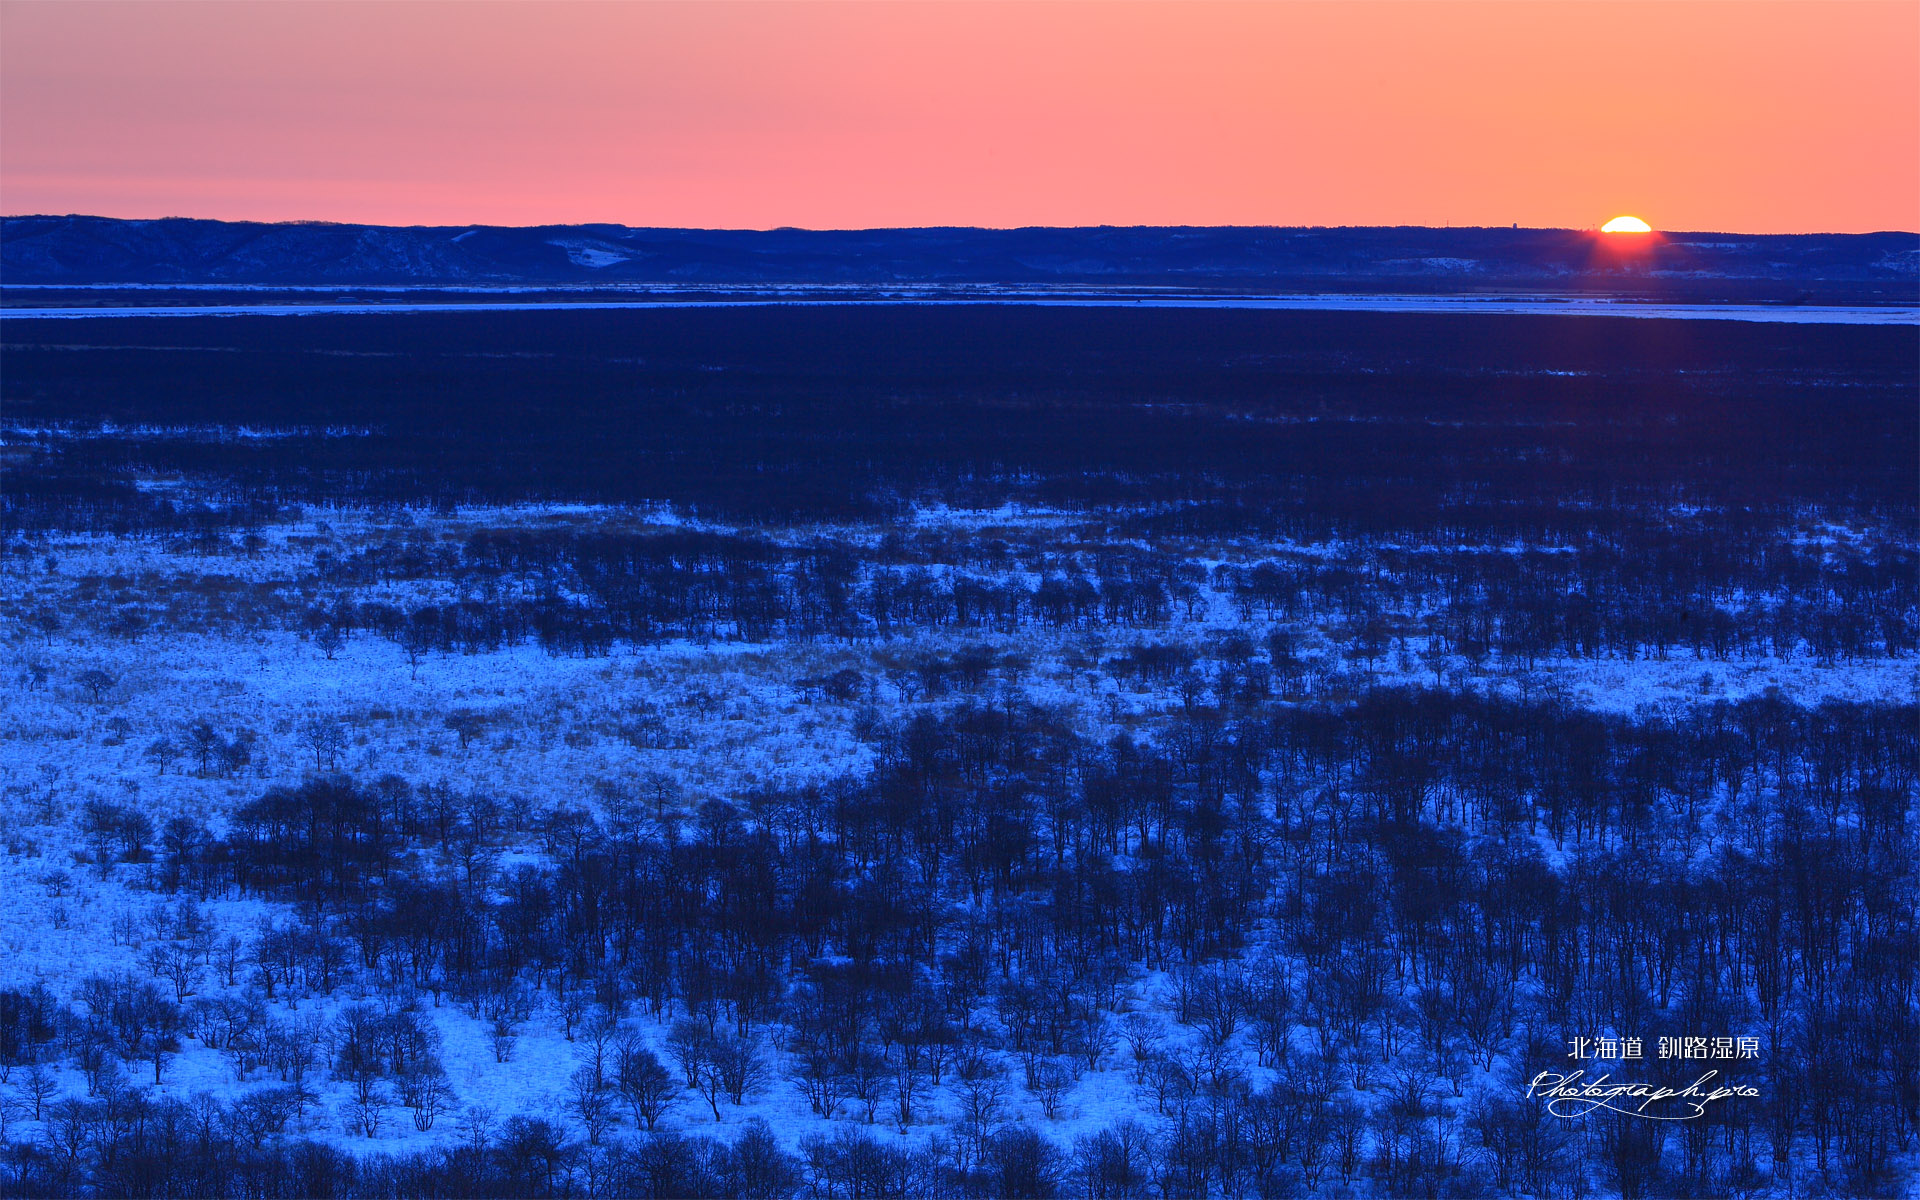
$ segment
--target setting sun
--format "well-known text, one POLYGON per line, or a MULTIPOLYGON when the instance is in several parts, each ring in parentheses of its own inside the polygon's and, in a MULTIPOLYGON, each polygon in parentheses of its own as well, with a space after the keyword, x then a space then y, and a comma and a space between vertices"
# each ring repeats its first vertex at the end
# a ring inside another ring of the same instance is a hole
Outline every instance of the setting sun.
POLYGON ((1645 221, 1635 216, 1623 215, 1607 221, 1601 228, 1601 232, 1614 233, 1647 233, 1652 231, 1652 227, 1645 221))

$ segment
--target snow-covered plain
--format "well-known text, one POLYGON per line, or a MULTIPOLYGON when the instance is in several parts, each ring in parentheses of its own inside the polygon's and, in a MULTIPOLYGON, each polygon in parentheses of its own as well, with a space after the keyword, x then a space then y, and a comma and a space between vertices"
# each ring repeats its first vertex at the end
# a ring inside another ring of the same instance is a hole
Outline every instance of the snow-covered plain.
MULTIPOLYGON (((766 787, 794 787, 862 773, 871 763, 858 723, 910 706, 893 669, 901 657, 985 644, 1020 657, 994 670, 982 693, 1055 705, 1095 740, 1124 729, 1152 734, 1154 717, 1183 703, 1172 692, 1137 687, 1088 665, 1126 642, 1077 630, 1004 634, 979 631, 808 641, 679 640, 588 657, 556 656, 527 643, 489 653, 408 655, 397 643, 362 631, 329 652, 283 617, 341 590, 315 582, 316 551, 340 557, 385 541, 454 545, 475 529, 520 525, 679 526, 666 512, 532 508, 443 514, 316 510, 240 542, 190 546, 154 538, 56 537, 3 560, 8 686, 0 691, 0 949, 0 987, 42 982, 64 999, 89 975, 141 971, 140 954, 182 904, 152 889, 148 865, 79 863, 79 813, 90 799, 138 806, 156 825, 188 813, 214 824, 273 783, 294 783, 331 764, 365 778, 385 773, 549 805, 589 805, 639 778, 670 777, 687 809, 766 787), (156 737, 203 718, 222 731, 256 734, 251 762, 231 776, 158 766, 143 751, 156 737), (105 631, 113 607, 133 601, 172 606, 174 618, 132 638, 105 631), (348 736, 336 764, 323 763, 300 735, 313 719, 338 722, 348 736), (848 669, 869 683, 857 696, 834 701, 806 683, 848 669), (634 712, 659 715, 667 744, 636 744, 621 728, 634 712), (480 714, 481 729, 465 744, 446 718, 458 709, 480 714), (56 613, 55 628, 35 627, 34 613, 56 613), (103 689, 84 683, 89 670, 111 677, 103 689)), ((1295 622, 1323 688, 1449 680, 1463 690, 1562 697, 1573 706, 1630 714, 1671 710, 1774 692, 1808 705, 1827 698, 1904 703, 1916 695, 1916 663, 1908 656, 1822 664, 1810 656, 1702 661, 1683 653, 1655 659, 1543 659, 1530 665, 1426 659, 1417 635, 1376 661, 1359 662, 1342 632, 1295 622)), ((568 1075, 584 1059, 584 1043, 566 1040, 553 1004, 537 1006, 508 1062, 497 1062, 481 1019, 447 1002, 428 1007, 458 1103, 504 1115, 562 1112, 568 1075)), ((1078 1079, 1054 1118, 1018 1086, 1008 1089, 1008 1116, 1027 1119, 1062 1143, 1125 1118, 1156 1119, 1122 1047, 1078 1079)), ((453 1115, 421 1133, 395 1108, 374 1137, 348 1128, 349 1085, 309 1072, 320 1099, 295 1128, 363 1152, 448 1143, 463 1136, 453 1115)), ((263 1068, 237 1078, 229 1056, 189 1037, 156 1088, 161 1094, 235 1096, 279 1080, 263 1068)), ((722 1127, 764 1117, 788 1144, 828 1127, 781 1071, 743 1106, 721 1106, 722 1127)), ((958 530, 975 539, 1061 528, 1065 514, 1014 508, 921 511, 903 526, 958 530)), ((1182 604, 1155 637, 1197 647, 1243 624, 1226 596, 1208 585, 1190 617, 1182 604)), ((217 935, 248 938, 292 911, 258 899, 215 898, 199 905, 217 935)), ((1127 983, 1128 1004, 1175 1046, 1199 1035, 1170 1019, 1166 975, 1143 971, 1127 983)), ((275 1002, 276 1019, 328 1018, 370 994, 351 982, 330 995, 289 990, 275 1002)), ((874 1125, 879 1137, 920 1144, 954 1115, 957 1094, 934 1094, 913 1126, 874 1125)), ((457 581, 428 580, 366 584, 353 599, 390 601, 458 594, 457 581)), ((1187 549, 1209 568, 1272 554, 1272 546, 1195 545, 1187 549)), ((693 1132, 716 1125, 711 1111, 689 1091, 666 1122, 693 1132)), ((503 831, 492 849, 503 864, 539 858, 538 838, 503 831)), ((665 1055, 665 1024, 640 1014, 629 1023, 665 1055)), ((200 995, 239 993, 207 970, 200 995)), ((1337 555, 1341 547, 1289 546, 1301 557, 1337 555)), ((67 1094, 84 1092, 82 1077, 68 1069, 59 1080, 67 1094)), ((778 536, 802 542, 824 531, 788 528, 778 536)))

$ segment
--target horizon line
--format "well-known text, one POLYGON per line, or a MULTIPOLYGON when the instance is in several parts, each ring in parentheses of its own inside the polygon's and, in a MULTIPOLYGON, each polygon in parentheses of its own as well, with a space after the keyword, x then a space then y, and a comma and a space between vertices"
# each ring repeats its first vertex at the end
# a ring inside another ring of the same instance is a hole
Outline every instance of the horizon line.
MULTIPOLYGON (((202 217, 173 214, 155 217, 119 217, 78 213, 0 213, 0 221, 81 219, 138 224, 178 221, 275 226, 324 226, 427 230, 480 229, 527 230, 608 226, 621 229, 711 233, 881 233, 944 230, 1007 233, 1037 230, 1062 231, 1099 230, 1226 230, 1259 229, 1311 231, 1338 230, 1454 230, 1559 233, 1601 233, 1600 226, 1529 226, 1513 223, 1490 225, 1442 224, 1178 224, 992 225, 947 224, 825 227, 786 225, 757 227, 749 226, 636 225, 606 220, 566 221, 516 225, 475 222, 394 224, 378 222, 316 218, 269 219, 202 217)), ((1896 235, 1920 237, 1920 230, 1884 229, 1855 231, 1835 230, 1804 230, 1788 232, 1749 232, 1731 229, 1669 229, 1656 226, 1647 234, 1611 234, 1607 236, 1733 236, 1759 238, 1802 237, 1865 237, 1896 235)))

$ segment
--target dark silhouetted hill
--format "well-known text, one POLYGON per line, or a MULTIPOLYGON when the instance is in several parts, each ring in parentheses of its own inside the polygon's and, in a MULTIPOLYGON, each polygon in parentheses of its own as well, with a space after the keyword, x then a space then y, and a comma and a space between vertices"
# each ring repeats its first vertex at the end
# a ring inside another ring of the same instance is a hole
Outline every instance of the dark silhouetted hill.
POLYGON ((1666 234, 1626 241, 1585 231, 1516 229, 1197 227, 716 231, 593 225, 526 227, 390 227, 317 223, 236 223, 189 219, 121 220, 83 216, 20 216, 0 222, 0 282, 11 285, 505 286, 795 285, 879 288, 907 285, 1179 287, 1258 291, 1595 292, 1688 300, 1913 302, 1920 293, 1920 234, 1790 235, 1666 234))

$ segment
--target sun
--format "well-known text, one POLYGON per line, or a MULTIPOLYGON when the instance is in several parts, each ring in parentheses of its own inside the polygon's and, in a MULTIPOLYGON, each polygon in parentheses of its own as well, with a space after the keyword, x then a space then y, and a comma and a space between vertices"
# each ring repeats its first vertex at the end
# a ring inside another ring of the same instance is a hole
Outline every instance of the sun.
POLYGON ((1603 233, 1652 233, 1652 227, 1645 221, 1635 216, 1621 215, 1608 221, 1600 228, 1603 233))

